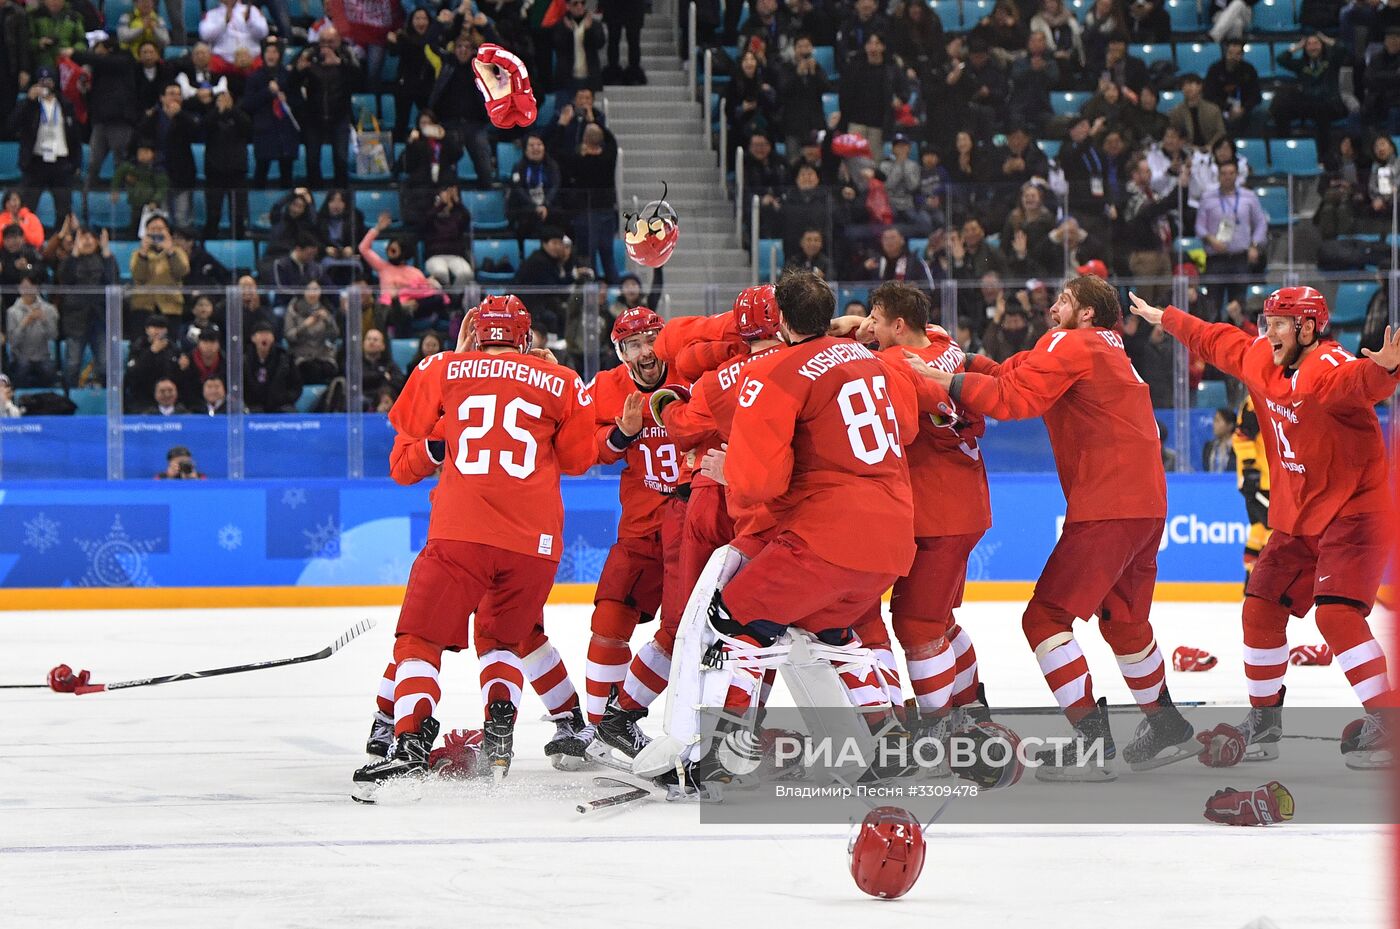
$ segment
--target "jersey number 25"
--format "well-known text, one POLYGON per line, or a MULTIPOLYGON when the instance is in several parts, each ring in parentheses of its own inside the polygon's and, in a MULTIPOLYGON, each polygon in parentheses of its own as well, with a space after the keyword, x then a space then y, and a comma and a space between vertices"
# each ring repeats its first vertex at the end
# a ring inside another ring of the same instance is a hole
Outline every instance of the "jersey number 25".
MULTIPOLYGON (((489 449, 472 450, 470 443, 485 438, 496 426, 498 397, 492 393, 467 397, 458 407, 457 419, 464 424, 459 437, 457 454, 453 462, 462 475, 481 475, 490 472, 493 452, 489 449), (480 422, 472 422, 479 414, 480 422)), ((517 396, 505 404, 502 412, 500 426, 508 435, 521 443, 523 447, 519 452, 502 449, 495 455, 499 465, 509 476, 519 479, 527 478, 536 468, 537 443, 535 437, 521 425, 520 416, 538 419, 542 413, 542 407, 517 396)))

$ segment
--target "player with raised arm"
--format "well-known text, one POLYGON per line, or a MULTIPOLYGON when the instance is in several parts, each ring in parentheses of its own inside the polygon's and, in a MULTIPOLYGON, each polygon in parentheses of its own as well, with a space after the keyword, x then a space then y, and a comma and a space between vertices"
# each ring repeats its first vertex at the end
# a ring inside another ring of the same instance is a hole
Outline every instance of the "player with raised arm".
MULTIPOLYGON (((670 320, 655 344, 659 355, 678 359, 684 374, 700 374, 691 388, 668 385, 652 392, 648 401, 653 419, 662 423, 680 451, 700 459, 727 439, 745 366, 782 346, 778 333, 778 311, 772 285, 759 285, 740 292, 730 312, 712 317, 686 317, 670 320), (717 362, 720 367, 701 372, 717 362)), ((663 608, 660 626, 652 640, 637 650, 614 703, 610 704, 597 730, 601 740, 631 757, 650 741, 638 724, 667 683, 681 610, 663 608)), ((697 470, 691 482, 680 543, 677 576, 665 582, 687 597, 713 551, 734 538, 734 524, 728 513, 724 485, 697 470)))
MULTIPOLYGON (((989 719, 970 637, 958 625, 953 611, 962 603, 969 556, 991 524, 989 491, 979 440, 986 428, 981 415, 948 403, 941 412, 920 414, 917 436, 908 447, 908 461, 915 508, 915 559, 908 573, 895 583, 890 602, 894 633, 904 651, 921 726, 954 727, 963 720, 948 720, 950 709, 964 708, 960 716, 979 721, 989 719)), ((997 364, 981 356, 967 356, 943 329, 929 326, 930 302, 920 290, 900 282, 886 282, 871 292, 871 314, 868 318, 841 317, 833 322, 833 334, 851 334, 861 341, 875 340, 886 362, 906 372, 905 350, 947 373, 969 370, 994 371, 997 364)), ((874 626, 860 625, 857 630, 868 647, 877 648, 873 635, 881 631, 877 603, 874 626)))
POLYGON ((439 725, 433 714, 441 694, 437 680, 442 651, 470 645, 469 618, 477 612, 477 640, 496 646, 482 657, 482 696, 486 705, 482 753, 495 774, 505 776, 513 753, 513 733, 523 675, 520 645, 531 636, 552 586, 562 548, 561 473, 582 473, 597 461, 591 398, 575 372, 529 353, 530 316, 517 297, 488 297, 465 321, 457 351, 430 356, 415 368, 389 415, 390 424, 408 439, 426 439, 440 428, 447 466, 434 493, 427 542, 412 566, 396 633, 394 707, 396 745, 387 759, 362 767, 354 776, 355 797, 369 800, 379 785, 393 778, 424 775, 439 725))
POLYGON ((1156 557, 1166 517, 1166 488, 1157 429, 1147 387, 1129 362, 1118 331, 1122 311, 1115 288, 1096 276, 1080 276, 1069 281, 1050 311, 1056 325, 1030 350, 1010 357, 994 375, 946 372, 908 354, 915 370, 945 386, 952 400, 968 410, 1001 420, 1044 416, 1067 506, 1063 531, 1044 568, 1022 619, 1023 630, 1049 686, 1079 738, 1062 750, 1042 754, 1037 778, 1054 781, 1108 781, 1117 777, 1106 762, 1116 755, 1105 704, 1095 702, 1088 663, 1073 633, 1073 621, 1099 615, 1101 633, 1114 652, 1124 678, 1145 717, 1123 755, 1134 769, 1149 768, 1194 755, 1193 729, 1172 703, 1165 684, 1165 667, 1149 618, 1157 571, 1156 557))
POLYGON ((587 659, 586 720, 593 727, 602 721, 615 689, 624 682, 631 659, 629 640, 642 617, 649 621, 662 608, 666 577, 674 574, 685 510, 682 486, 690 480, 683 457, 663 427, 654 420, 646 402, 649 395, 667 381, 668 367, 655 353, 655 343, 664 326, 660 316, 643 305, 624 312, 614 324, 611 340, 622 365, 598 374, 589 387, 594 404, 596 443, 601 464, 626 459, 618 484, 622 510, 615 543, 608 554, 596 588, 587 659))
MULTIPOLYGON (((1263 304, 1263 337, 1253 338, 1226 324, 1210 325, 1173 307, 1157 309, 1131 294, 1133 312, 1168 332, 1220 370, 1242 381, 1252 394, 1265 433, 1271 436, 1276 454, 1269 461, 1271 484, 1269 519, 1273 531, 1248 578, 1243 614, 1245 666, 1252 709, 1238 730, 1252 759, 1276 757, 1282 727, 1283 679, 1289 660, 1286 632, 1290 614, 1302 617, 1316 604, 1316 624, 1368 715, 1346 730, 1340 745, 1350 767, 1389 766, 1389 732, 1381 710, 1395 705, 1385 654, 1368 623, 1388 557, 1387 523, 1392 513, 1385 444, 1374 406, 1393 395, 1400 377, 1400 335, 1387 328, 1381 349, 1355 357, 1325 335, 1330 317, 1325 298, 1313 287, 1279 288, 1263 304)), ((1230 763, 1231 726, 1203 735, 1205 763, 1230 763)))

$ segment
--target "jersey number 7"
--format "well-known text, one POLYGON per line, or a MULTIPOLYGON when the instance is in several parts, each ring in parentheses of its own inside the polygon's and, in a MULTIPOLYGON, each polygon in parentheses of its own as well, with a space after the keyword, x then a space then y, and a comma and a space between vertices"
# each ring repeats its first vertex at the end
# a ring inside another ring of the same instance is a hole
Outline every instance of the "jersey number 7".
MULTIPOLYGON (((480 449, 474 455, 469 443, 485 438, 496 426, 498 397, 492 393, 467 397, 457 408, 457 419, 464 424, 459 437, 457 454, 453 462, 462 475, 481 475, 489 472, 492 464, 492 449, 480 449), (479 423, 469 424, 477 413, 481 418, 479 423)), ((520 422, 521 415, 538 420, 542 413, 542 407, 517 396, 505 404, 502 412, 500 426, 507 434, 521 443, 523 447, 519 452, 503 449, 497 453, 496 460, 507 475, 519 479, 527 478, 536 469, 537 440, 520 422)))

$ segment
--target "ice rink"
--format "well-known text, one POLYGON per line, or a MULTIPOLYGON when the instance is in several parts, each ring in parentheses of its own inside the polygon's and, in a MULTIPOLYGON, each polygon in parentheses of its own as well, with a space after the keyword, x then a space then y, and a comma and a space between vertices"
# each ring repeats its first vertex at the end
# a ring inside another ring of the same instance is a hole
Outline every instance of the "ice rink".
MULTIPOLYGON (((38 682, 58 662, 94 671, 94 681, 111 681, 315 652, 361 618, 373 615, 380 625, 331 659, 297 667, 82 697, 39 691, 0 691, 0 713, 9 750, 0 760, 0 925, 19 929, 53 923, 101 927, 224 927, 456 926, 681 927, 775 926, 1064 927, 1241 927, 1264 916, 1280 929, 1388 926, 1389 849, 1383 827, 1319 825, 1300 820, 1265 830, 1217 826, 1077 827, 933 826, 924 876, 907 898, 888 903, 863 898, 846 873, 846 826, 701 826, 695 806, 644 801, 610 813, 579 816, 574 805, 600 794, 590 772, 556 773, 539 751, 551 730, 533 693, 523 709, 512 776, 500 789, 477 783, 431 784, 420 802, 362 806, 349 800, 350 774, 361 764, 377 683, 390 652, 395 609, 214 610, 0 615, 0 684, 38 682)), ((1206 674, 1168 674, 1177 701, 1244 701, 1237 605, 1161 604, 1153 616, 1164 654, 1183 644, 1210 649, 1221 663, 1206 674)), ((1020 631, 1020 604, 977 603, 959 611, 975 641, 992 705, 1047 705, 1051 699, 1020 631)), ((449 654, 442 674, 444 728, 478 726, 481 714, 475 657, 449 654)), ((1351 705, 1352 697, 1336 664, 1288 670, 1290 705, 1351 705)), ((546 625, 581 691, 590 607, 551 607, 546 625)), ((1092 626, 1078 625, 1099 693, 1118 703, 1130 699, 1110 653, 1092 626)), ((1199 767, 1203 801, 1218 786, 1254 787, 1268 779, 1267 764, 1220 773, 1199 767)), ((1289 644, 1321 642, 1311 622, 1294 621, 1289 644)), ((1369 784, 1382 775, 1348 771, 1336 756, 1336 778, 1369 784)), ((659 732, 657 714, 643 726, 659 732)))

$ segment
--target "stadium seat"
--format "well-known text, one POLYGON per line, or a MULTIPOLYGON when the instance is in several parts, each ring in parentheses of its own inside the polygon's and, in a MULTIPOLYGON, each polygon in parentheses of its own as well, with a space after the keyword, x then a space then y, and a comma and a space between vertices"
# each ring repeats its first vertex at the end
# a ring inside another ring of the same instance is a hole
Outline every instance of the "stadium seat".
POLYGON ((1290 217, 1289 210, 1289 197, 1287 189, 1282 187, 1254 188, 1271 226, 1288 225, 1290 217))
POLYGON ((106 394, 104 389, 76 389, 69 392, 69 398, 76 406, 75 415, 106 415, 106 394))
POLYGON ((394 362, 402 369, 406 371, 417 353, 418 347, 418 340, 410 338, 396 338, 391 341, 391 352, 394 362))
POLYGON ((132 223, 132 210, 124 195, 114 203, 104 193, 89 197, 88 222, 98 227, 125 231, 132 223))
POLYGON ((206 147, 204 143, 191 143, 191 149, 195 164, 196 170, 196 176, 201 179, 205 177, 205 149, 206 147))
POLYGON ((122 279, 126 280, 130 279, 130 267, 131 257, 138 248, 140 243, 135 241, 125 240, 121 241, 111 241, 110 246, 113 256, 118 268, 118 272, 122 279))
POLYGON ((833 91, 822 95, 822 103, 825 118, 829 119, 835 113, 839 111, 839 95, 833 91))
POLYGON ((1299 23, 1295 14, 1292 0, 1259 0, 1253 8, 1250 30, 1254 32, 1273 33, 1291 33, 1299 30, 1299 23))
POLYGON ((20 180, 20 172, 18 168, 18 141, 5 141, 0 143, 0 183, 9 183, 20 180))
POLYGON ((1092 97, 1092 93, 1085 91, 1052 92, 1051 97, 1052 110, 1055 114, 1065 116, 1077 114, 1092 97))
MULTIPOLYGON (((1274 63, 1274 55, 1267 43, 1259 42, 1246 43, 1244 50, 1244 59, 1254 66, 1260 78, 1266 80, 1278 76, 1279 72, 1274 63)), ((1286 48, 1288 43, 1284 43, 1282 47, 1286 48)))
POLYGON ((522 156, 520 148, 513 143, 505 142, 498 142, 496 146, 497 176, 501 179, 508 179, 511 175, 522 156))
MULTIPOLYGON (((183 13, 187 31, 191 37, 197 37, 199 30, 199 25, 205 13, 205 3, 201 0, 180 0, 183 4, 183 13)), ((168 3, 160 5, 168 8, 168 3)))
POLYGON ((1169 0, 1165 5, 1171 21, 1171 28, 1173 33, 1193 33, 1201 31, 1202 27, 1200 16, 1195 0, 1169 0))
MULTIPOLYGON (((34 211, 46 230, 52 230, 56 225, 56 206, 52 190, 41 194, 37 205, 34 211)), ((72 191, 69 195, 69 209, 72 210, 72 191)))
POLYGON ((1273 172, 1293 176, 1312 177, 1321 174, 1315 140, 1311 138, 1299 139, 1274 140, 1270 147, 1270 161, 1273 172))
POLYGON ((813 50, 813 57, 825 72, 828 78, 835 79, 839 74, 835 58, 835 49, 830 46, 815 46, 813 50))
POLYGON ((295 405, 298 412, 309 414, 326 389, 326 385, 309 385, 303 387, 300 395, 295 405))
POLYGON ((774 281, 781 270, 783 265, 783 247, 782 240, 778 238, 766 238, 760 240, 758 258, 759 280, 765 282, 774 281))
POLYGON ((367 225, 375 224, 381 212, 388 211, 395 225, 401 223, 401 211, 399 193, 396 188, 377 190, 362 190, 356 192, 356 205, 363 211, 367 225))
POLYGON ((1214 380, 1202 380, 1195 391, 1193 405, 1197 408, 1216 409, 1228 406, 1228 392, 1225 382, 1214 380))
POLYGON ((525 239, 520 242, 519 252, 522 260, 527 258, 542 247, 540 239, 525 239))
POLYGON ((235 272, 242 271, 253 272, 256 268, 256 255, 253 241, 245 239, 207 240, 205 244, 206 250, 226 267, 235 272))
POLYGON ((934 0, 932 6, 940 21, 944 32, 955 32, 961 29, 961 6, 959 0, 934 0))
POLYGON ((994 0, 962 0, 962 30, 970 30, 974 28, 985 18, 990 16, 994 7, 994 0))
POLYGON ((1342 347, 1354 355, 1359 354, 1360 348, 1361 335, 1360 331, 1354 330, 1337 333, 1335 337, 1342 347))
POLYGON ((521 256, 515 240, 501 239, 503 240, 477 240, 473 242, 472 249, 473 266, 476 270, 476 278, 480 281, 489 283, 509 282, 514 276, 515 270, 520 267, 521 256), (490 272, 482 270, 482 263, 487 257, 499 263, 503 261, 509 264, 511 270, 490 272))
POLYGON ((468 191, 464 197, 464 206, 471 212, 473 228, 478 231, 502 231, 508 228, 505 210, 505 196, 503 191, 492 190, 488 191, 468 191))
POLYGON ((277 190, 255 190, 249 190, 249 200, 250 228, 258 230, 270 230, 271 226, 270 213, 272 209, 285 193, 277 190))
POLYGON ((1150 67, 1154 63, 1164 61, 1170 63, 1174 63, 1173 46, 1169 43, 1143 44, 1134 43, 1129 45, 1127 54, 1140 59, 1150 67))
POLYGON ((377 120, 381 118, 378 95, 369 93, 353 93, 352 98, 352 108, 353 118, 358 122, 361 118, 365 119, 366 129, 369 122, 368 117, 373 115, 377 120))
POLYGON ((1182 99, 1180 92, 1175 90, 1164 90, 1159 93, 1158 98, 1158 111, 1165 113, 1170 112, 1170 110, 1180 104, 1182 99))
POLYGON ((1247 161, 1251 176, 1260 177, 1270 174, 1267 142, 1261 138, 1236 138, 1234 142, 1237 156, 1242 157, 1247 161))
POLYGON ((1183 43, 1176 46, 1176 60, 1179 74, 1193 73, 1203 78, 1210 66, 1221 59, 1220 48, 1212 43, 1183 43))
POLYGON ((1359 326, 1364 322, 1370 301, 1378 289, 1375 284, 1368 282, 1351 282, 1340 284, 1332 309, 1331 324, 1336 327, 1359 326))

